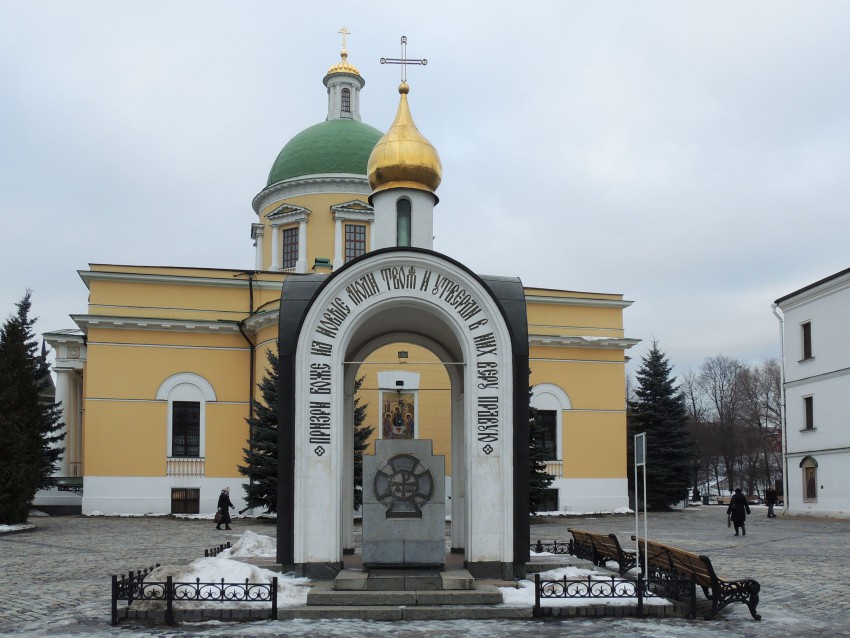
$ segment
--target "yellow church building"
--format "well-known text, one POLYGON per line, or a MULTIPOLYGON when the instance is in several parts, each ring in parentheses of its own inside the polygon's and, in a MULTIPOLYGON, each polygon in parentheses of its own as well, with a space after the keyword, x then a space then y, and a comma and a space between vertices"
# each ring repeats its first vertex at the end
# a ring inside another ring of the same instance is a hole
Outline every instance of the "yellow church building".
MULTIPOLYGON (((420 135, 406 146, 415 157, 387 157, 386 134, 360 121, 360 97, 365 81, 344 50, 323 78, 329 102, 325 120, 298 133, 285 145, 273 163, 264 187, 253 199, 254 220, 250 227, 254 263, 244 270, 105 264, 91 264, 79 273, 88 291, 88 313, 71 317, 78 328, 44 334, 56 354, 57 398, 62 404, 67 439, 60 475, 83 478, 82 514, 212 513, 221 489, 228 485, 237 510, 245 506, 240 485, 247 480, 237 470, 248 442, 250 401, 258 398, 257 385, 266 373, 267 350, 277 348, 280 297, 285 279, 332 273, 363 255, 386 246, 431 246, 436 195, 442 173, 437 152, 416 130, 407 105, 407 88, 401 91, 399 113, 388 135, 420 135), (373 197, 384 185, 402 180, 411 195, 401 203, 393 228, 377 223, 373 197)), ((532 403, 540 412, 545 428, 548 471, 555 477, 544 509, 563 511, 609 511, 628 505, 626 446, 625 383, 626 351, 638 342, 624 335, 623 312, 630 304, 622 295, 525 287, 532 403)), ((364 379, 358 396, 368 406, 366 423, 375 427, 373 438, 432 439, 435 454, 446 455, 447 493, 451 495, 452 403, 450 375, 438 354, 416 343, 390 339, 362 361, 349 362, 364 379)))

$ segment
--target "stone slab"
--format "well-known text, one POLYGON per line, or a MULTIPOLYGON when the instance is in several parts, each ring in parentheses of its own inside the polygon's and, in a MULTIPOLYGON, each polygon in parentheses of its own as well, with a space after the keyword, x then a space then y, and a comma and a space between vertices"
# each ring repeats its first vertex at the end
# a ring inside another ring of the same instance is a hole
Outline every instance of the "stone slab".
POLYGON ((333 589, 335 583, 329 582, 319 582, 312 587, 307 597, 307 606, 379 606, 416 605, 416 592, 394 591, 390 592, 374 591, 338 591, 333 589))
POLYGON ((334 581, 334 589, 338 591, 365 591, 368 586, 368 573, 357 571, 342 570, 336 577, 334 581))
POLYGON ((533 619, 533 611, 532 607, 524 607, 500 605, 496 606, 478 606, 455 607, 447 606, 382 607, 370 606, 305 607, 305 606, 282 608, 278 610, 278 620, 307 619, 311 620, 328 619, 349 619, 382 621, 453 620, 464 619, 477 620, 500 619, 533 619))
POLYGON ((470 590, 474 588, 475 584, 475 580, 467 570, 463 569, 457 570, 448 570, 440 573, 441 585, 441 590, 470 590))

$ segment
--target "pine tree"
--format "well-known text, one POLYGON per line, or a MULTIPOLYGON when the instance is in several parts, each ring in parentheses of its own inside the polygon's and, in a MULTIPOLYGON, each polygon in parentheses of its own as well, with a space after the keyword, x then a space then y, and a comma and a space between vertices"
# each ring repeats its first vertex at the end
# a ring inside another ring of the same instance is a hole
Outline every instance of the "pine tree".
POLYGON ((646 463, 647 505, 652 510, 669 510, 670 506, 687 498, 688 488, 692 481, 693 455, 693 446, 687 429, 688 417, 684 396, 671 375, 672 370, 664 353, 659 349, 657 341, 653 341, 651 350, 643 357, 641 366, 636 375, 638 384, 634 394, 636 399, 629 402, 629 438, 630 468, 633 462, 632 440, 634 435, 646 432, 646 463))
POLYGON ((58 468, 58 462, 64 450, 58 445, 63 439, 60 404, 44 403, 40 395, 50 383, 49 365, 44 355, 40 353, 33 331, 35 320, 30 318, 31 294, 29 289, 17 306, 17 313, 8 318, 0 330, 0 524, 17 524, 26 522, 36 492, 53 484, 53 475, 58 468))
POLYGON ((355 380, 354 393, 355 393, 354 404, 354 509, 358 509, 362 506, 363 454, 368 446, 367 441, 374 431, 374 426, 364 426, 367 412, 368 404, 361 404, 358 393, 365 377, 361 377, 355 380))
MULTIPOLYGON (((529 493, 529 513, 535 515, 545 500, 545 492, 549 489, 554 477, 546 472, 546 461, 550 460, 550 452, 544 444, 543 427, 537 410, 529 405, 529 493)), ((531 398, 531 390, 529 390, 529 402, 531 398)))
MULTIPOLYGON (((258 385, 263 401, 252 400, 253 416, 246 420, 250 426, 249 447, 243 448, 245 465, 238 466, 239 473, 249 478, 249 483, 243 484, 246 495, 246 505, 251 508, 262 508, 268 513, 275 513, 277 508, 278 446, 277 423, 277 389, 280 369, 277 348, 266 351, 269 364, 267 373, 258 385)), ((355 382, 354 417, 354 502, 356 507, 362 505, 362 454, 366 447, 366 441, 375 428, 362 426, 366 416, 367 404, 361 405, 359 399, 356 395, 363 381, 362 377, 355 382)))
POLYGON ((267 351, 268 371, 258 385, 262 398, 262 402, 252 399, 253 416, 246 419, 250 427, 249 448, 243 449, 245 466, 238 466, 239 473, 249 478, 249 483, 243 484, 246 495, 246 505, 251 508, 262 508, 269 513, 277 512, 278 444, 277 421, 277 390, 279 374, 279 359, 276 347, 267 351))

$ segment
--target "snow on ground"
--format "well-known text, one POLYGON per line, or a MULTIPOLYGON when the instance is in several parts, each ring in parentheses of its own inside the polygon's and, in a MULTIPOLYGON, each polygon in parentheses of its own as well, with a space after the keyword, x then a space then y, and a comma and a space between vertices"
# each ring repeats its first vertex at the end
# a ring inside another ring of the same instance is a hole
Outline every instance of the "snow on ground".
POLYGON ((230 549, 225 550, 219 554, 220 557, 231 558, 272 557, 276 557, 276 540, 271 537, 255 533, 249 530, 243 533, 230 549))
MULTIPOLYGON (((214 557, 198 559, 187 565, 164 565, 153 570, 145 579, 148 583, 164 582, 169 575, 175 583, 237 583, 270 584, 274 577, 278 577, 278 607, 305 605, 306 601, 310 580, 290 574, 283 574, 252 565, 230 557, 248 558, 275 556, 275 539, 246 530, 234 544, 232 548, 214 557)), ((159 609, 165 604, 160 601, 136 601, 133 606, 140 609, 159 609)), ((215 603, 230 608, 255 608, 258 603, 232 601, 215 603)), ((183 601, 179 601, 180 606, 186 608, 206 608, 210 603, 183 601)))
POLYGON ((28 523, 23 524, 7 525, 4 524, 0 525, 0 534, 25 530, 35 528, 35 525, 28 523))
POLYGON ((570 517, 591 516, 609 514, 634 514, 634 511, 626 507, 621 507, 613 510, 597 511, 541 511, 536 513, 535 516, 548 517, 570 517))

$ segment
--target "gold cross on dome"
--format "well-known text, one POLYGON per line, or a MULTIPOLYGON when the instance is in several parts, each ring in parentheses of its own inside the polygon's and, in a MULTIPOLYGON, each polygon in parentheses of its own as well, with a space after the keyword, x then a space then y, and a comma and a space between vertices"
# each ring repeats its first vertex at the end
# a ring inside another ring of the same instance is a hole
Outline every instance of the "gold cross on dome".
POLYGON ((401 58, 380 58, 380 64, 397 64, 401 65, 401 81, 406 83, 406 68, 408 64, 420 65, 424 66, 428 64, 427 59, 408 59, 406 56, 407 40, 407 36, 402 36, 400 41, 401 43, 401 58))
POLYGON ((338 33, 342 34, 342 49, 345 50, 346 48, 346 37, 347 35, 351 35, 351 33, 344 25, 339 32, 338 30, 338 33))

